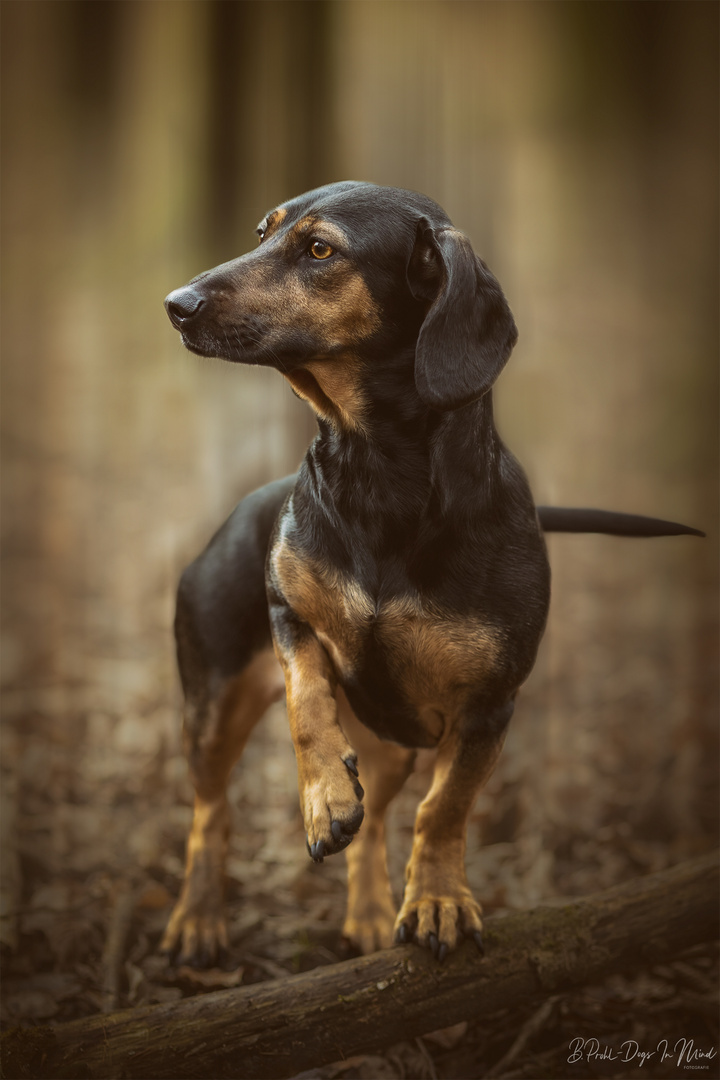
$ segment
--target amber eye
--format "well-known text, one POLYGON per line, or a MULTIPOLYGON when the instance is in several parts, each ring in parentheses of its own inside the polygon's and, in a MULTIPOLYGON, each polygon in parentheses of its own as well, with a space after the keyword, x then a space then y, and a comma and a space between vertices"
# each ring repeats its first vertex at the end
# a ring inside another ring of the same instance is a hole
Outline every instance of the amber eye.
POLYGON ((308 252, 314 259, 323 260, 328 258, 333 254, 333 250, 329 245, 322 241, 316 239, 311 245, 308 252))

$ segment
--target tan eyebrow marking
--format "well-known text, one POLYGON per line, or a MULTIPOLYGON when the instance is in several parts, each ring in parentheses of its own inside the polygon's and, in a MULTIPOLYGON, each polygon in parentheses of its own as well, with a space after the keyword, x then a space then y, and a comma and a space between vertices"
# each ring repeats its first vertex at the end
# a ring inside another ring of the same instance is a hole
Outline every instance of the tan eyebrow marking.
POLYGON ((297 221, 290 233, 297 238, 317 232, 321 237, 332 245, 347 246, 349 242, 349 237, 339 226, 315 216, 309 215, 297 221))
POLYGON ((281 225, 287 215, 287 209, 280 207, 269 214, 260 222, 256 231, 264 236, 281 225))

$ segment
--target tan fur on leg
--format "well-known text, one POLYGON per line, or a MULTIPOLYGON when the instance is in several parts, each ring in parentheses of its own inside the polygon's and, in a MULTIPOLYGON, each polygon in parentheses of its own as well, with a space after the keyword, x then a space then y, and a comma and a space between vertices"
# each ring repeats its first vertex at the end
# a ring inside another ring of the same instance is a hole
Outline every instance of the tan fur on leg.
POLYGON ((490 741, 464 744, 460 733, 453 733, 439 749, 430 790, 418 809, 412 852, 406 871, 406 884, 403 903, 396 922, 396 934, 400 940, 415 939, 419 944, 437 951, 441 958, 456 945, 462 934, 474 937, 479 946, 483 912, 468 887, 465 869, 465 839, 467 820, 477 792, 492 771, 502 748, 504 733, 490 741))
POLYGON ((381 740, 355 718, 343 694, 339 692, 338 699, 341 725, 358 752, 358 762, 365 789, 365 819, 359 833, 347 850, 348 880, 347 910, 343 930, 344 936, 366 954, 391 945, 396 911, 388 875, 385 840, 385 813, 390 802, 400 790, 412 769, 415 752, 381 740))

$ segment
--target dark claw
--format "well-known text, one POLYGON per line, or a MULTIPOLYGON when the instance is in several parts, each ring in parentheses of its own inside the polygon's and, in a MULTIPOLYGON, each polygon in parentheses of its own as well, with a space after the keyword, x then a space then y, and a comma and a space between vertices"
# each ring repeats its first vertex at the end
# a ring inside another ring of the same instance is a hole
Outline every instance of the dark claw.
POLYGON ((310 846, 310 854, 312 859, 317 863, 322 863, 325 853, 325 845, 323 840, 320 840, 310 846))
POLYGON ((485 955, 485 950, 482 935, 480 931, 474 931, 472 935, 479 953, 483 956, 485 955))
POLYGON ((448 947, 446 943, 441 943, 438 951, 437 958, 439 963, 443 963, 448 953, 448 947))
POLYGON ((348 770, 355 779, 354 790, 356 797, 361 800, 364 795, 364 790, 357 779, 359 775, 355 757, 354 759, 349 757, 349 758, 343 760, 348 770))
POLYGON ((438 937, 433 933, 428 934, 428 943, 433 954, 436 958, 438 954, 438 937))
POLYGON ((401 944, 406 944, 411 940, 409 930, 406 924, 402 923, 398 929, 396 935, 396 940, 401 944))

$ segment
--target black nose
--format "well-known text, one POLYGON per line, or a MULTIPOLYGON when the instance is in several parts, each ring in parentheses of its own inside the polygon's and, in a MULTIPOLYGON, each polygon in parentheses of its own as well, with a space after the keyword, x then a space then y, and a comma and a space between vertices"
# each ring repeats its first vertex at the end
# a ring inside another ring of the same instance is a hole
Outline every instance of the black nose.
POLYGON ((174 291, 167 296, 164 302, 167 313, 173 325, 179 329, 197 314, 204 302, 202 297, 190 287, 186 287, 174 291))

